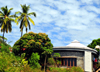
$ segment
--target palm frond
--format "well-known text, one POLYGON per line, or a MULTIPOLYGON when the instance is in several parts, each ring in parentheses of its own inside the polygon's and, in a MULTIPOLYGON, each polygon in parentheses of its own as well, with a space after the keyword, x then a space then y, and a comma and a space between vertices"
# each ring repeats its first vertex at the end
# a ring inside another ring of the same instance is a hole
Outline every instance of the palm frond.
POLYGON ((27 18, 27 20, 29 28, 30 31, 31 29, 30 22, 28 20, 27 18))
POLYGON ((9 21, 15 22, 15 19, 11 18, 9 18, 9 21))
POLYGON ((18 17, 15 15, 11 15, 8 17, 18 17))
POLYGON ((0 11, 0 16, 4 16, 3 12, 0 11))
POLYGON ((4 22, 6 25, 7 20, 5 17, 4 22))
POLYGON ((25 27, 29 26, 28 25, 28 23, 26 19, 25 21, 25 27))
POLYGON ((15 22, 17 25, 20 24, 18 23, 20 18, 21 18, 21 16, 17 16, 19 17, 16 17, 15 22))
POLYGON ((11 20, 10 22, 9 20, 8 29, 10 33, 12 30, 11 20))
POLYGON ((1 7, 1 9, 3 12, 4 14, 5 8, 6 7, 1 7))
POLYGON ((5 7, 1 7, 2 12, 3 10, 4 15, 7 15, 8 11, 8 9, 6 5, 5 7))
POLYGON ((11 12, 12 9, 13 11, 13 8, 10 8, 7 13, 7 16, 9 16, 11 12))
POLYGON ((34 15, 36 18, 36 13, 34 12, 30 12, 32 13, 28 13, 28 15, 34 15))
POLYGON ((22 8, 23 8, 23 5, 20 4, 22 8))
POLYGON ((28 16, 29 21, 34 25, 35 25, 34 21, 29 17, 28 16))
POLYGON ((19 11, 15 12, 15 14, 22 14, 20 13, 22 12, 19 11))
POLYGON ((5 25, 3 21, 1 28, 2 29, 3 29, 5 25))
POLYGON ((21 5, 23 13, 26 13, 27 14, 29 10, 30 6, 28 5, 27 7, 26 4, 23 5, 21 5))

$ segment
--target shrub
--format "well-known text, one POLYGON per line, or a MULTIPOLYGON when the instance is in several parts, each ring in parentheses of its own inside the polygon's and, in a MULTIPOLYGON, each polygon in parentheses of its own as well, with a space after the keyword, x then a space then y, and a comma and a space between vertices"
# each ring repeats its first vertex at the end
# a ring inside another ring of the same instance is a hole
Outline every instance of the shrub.
POLYGON ((84 71, 81 67, 77 67, 73 66, 71 69, 71 71, 76 72, 84 72, 84 71))
POLYGON ((9 48, 10 46, 9 45, 5 45, 2 43, 0 44, 1 48, 0 48, 2 53, 4 50, 6 53, 10 53, 10 49, 9 48))
POLYGON ((49 70, 46 71, 51 72, 84 72, 84 70, 82 68, 78 67, 65 68, 61 68, 55 67, 57 68, 53 67, 49 67, 49 70))
POLYGON ((55 65, 55 61, 54 58, 48 58, 48 64, 51 65, 55 65))
POLYGON ((32 54, 29 60, 30 66, 34 68, 40 68, 40 64, 38 62, 40 59, 40 55, 39 57, 38 53, 32 53, 32 54))
POLYGON ((18 67, 19 65, 19 61, 17 59, 17 57, 16 57, 12 54, 7 53, 3 51, 4 52, 0 52, 0 70, 1 72, 4 71, 8 71, 12 69, 14 67, 18 67))

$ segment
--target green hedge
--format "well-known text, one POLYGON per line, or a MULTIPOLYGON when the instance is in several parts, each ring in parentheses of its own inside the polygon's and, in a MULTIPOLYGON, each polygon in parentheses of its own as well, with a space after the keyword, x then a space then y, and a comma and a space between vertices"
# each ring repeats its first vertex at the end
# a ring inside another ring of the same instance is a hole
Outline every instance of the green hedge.
POLYGON ((53 67, 49 67, 49 69, 47 69, 47 72, 84 72, 84 70, 80 67, 74 67, 74 66, 70 68, 60 68, 56 67, 58 68, 53 67))

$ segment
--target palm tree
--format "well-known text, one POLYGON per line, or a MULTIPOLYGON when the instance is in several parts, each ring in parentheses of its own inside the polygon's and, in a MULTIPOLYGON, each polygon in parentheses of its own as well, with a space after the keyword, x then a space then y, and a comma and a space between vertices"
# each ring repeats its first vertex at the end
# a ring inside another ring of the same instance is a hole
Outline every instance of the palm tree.
POLYGON ((3 32, 3 43, 4 41, 4 35, 5 31, 7 34, 9 30, 10 33, 12 31, 12 27, 11 22, 15 20, 11 18, 15 16, 16 15, 10 15, 11 13, 11 11, 13 8, 8 9, 6 5, 5 7, 1 7, 2 12, 1 10, 0 13, 0 20, 1 28, 1 32, 3 32))
POLYGON ((16 23, 17 23, 17 26, 20 21, 20 31, 21 31, 21 38, 23 33, 23 29, 25 27, 26 28, 26 33, 27 33, 27 29, 29 27, 29 29, 31 29, 30 22, 34 25, 35 25, 34 22, 29 16, 31 15, 34 15, 36 17, 36 13, 35 12, 28 13, 29 10, 30 8, 29 4, 27 7, 26 4, 25 5, 21 5, 22 8, 22 12, 19 11, 17 12, 15 14, 19 14, 20 16, 18 16, 16 17, 16 23), (29 22, 29 21, 31 21, 29 22))

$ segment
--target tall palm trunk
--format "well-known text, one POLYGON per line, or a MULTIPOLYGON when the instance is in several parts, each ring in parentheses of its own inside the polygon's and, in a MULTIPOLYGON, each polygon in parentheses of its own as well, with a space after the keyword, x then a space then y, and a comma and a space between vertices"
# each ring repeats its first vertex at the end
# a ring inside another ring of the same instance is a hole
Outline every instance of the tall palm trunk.
POLYGON ((21 32, 21 38, 23 34, 23 29, 21 32))
POLYGON ((3 32, 3 44, 4 42, 4 30, 3 32))

